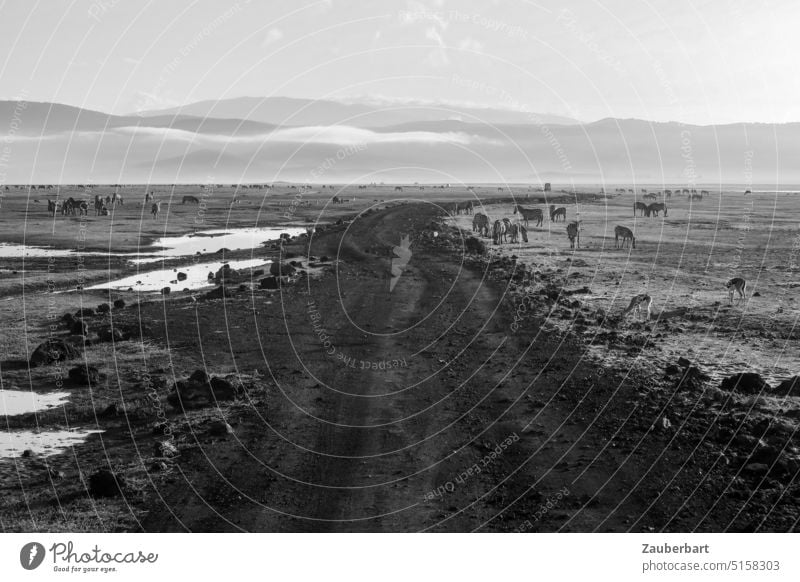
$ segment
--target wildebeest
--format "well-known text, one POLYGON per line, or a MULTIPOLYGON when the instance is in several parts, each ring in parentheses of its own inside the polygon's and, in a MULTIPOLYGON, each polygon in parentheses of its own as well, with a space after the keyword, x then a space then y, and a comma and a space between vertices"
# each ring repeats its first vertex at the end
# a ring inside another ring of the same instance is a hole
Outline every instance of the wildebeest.
POLYGON ((543 213, 541 209, 535 208, 526 208, 519 205, 514 205, 514 214, 518 213, 522 215, 524 225, 528 226, 530 220, 537 220, 537 226, 542 225, 543 221, 543 213))
POLYGON ((561 217, 563 221, 566 221, 566 214, 567 212, 565 207, 556 208, 555 205, 550 205, 550 218, 552 222, 558 221, 558 218, 561 217))
POLYGON ((199 200, 197 197, 189 195, 185 195, 182 199, 182 204, 190 203, 199 204, 199 200))
POLYGON ((153 215, 154 219, 157 219, 160 212, 161 204, 161 202, 154 202, 151 206, 151 212, 153 215))

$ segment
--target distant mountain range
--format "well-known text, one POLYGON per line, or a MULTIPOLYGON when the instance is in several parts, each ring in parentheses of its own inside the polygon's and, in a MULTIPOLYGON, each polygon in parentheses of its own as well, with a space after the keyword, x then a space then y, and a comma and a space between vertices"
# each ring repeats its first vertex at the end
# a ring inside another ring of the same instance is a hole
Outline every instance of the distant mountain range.
POLYGON ((282 98, 241 98, 192 104, 176 109, 119 116, 59 104, 0 102, 0 178, 6 183, 160 182, 171 183, 284 181, 326 183, 386 181, 390 182, 629 183, 800 183, 800 124, 740 124, 700 126, 626 119, 606 119, 588 124, 560 117, 504 110, 406 104, 395 107, 282 98))

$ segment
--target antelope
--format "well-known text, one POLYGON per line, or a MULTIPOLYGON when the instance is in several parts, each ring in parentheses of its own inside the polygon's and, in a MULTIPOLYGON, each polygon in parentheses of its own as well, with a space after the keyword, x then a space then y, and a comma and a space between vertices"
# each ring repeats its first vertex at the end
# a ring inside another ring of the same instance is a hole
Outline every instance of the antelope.
POLYGON ((541 226, 543 222, 543 213, 541 209, 535 208, 526 208, 519 205, 514 205, 514 214, 520 213, 522 217, 523 222, 526 227, 529 225, 529 220, 533 219, 537 221, 537 226, 541 226))
POLYGON ((632 310, 636 318, 639 314, 643 308, 646 313, 645 320, 649 321, 651 317, 651 313, 650 310, 652 302, 652 298, 646 294, 640 294, 633 297, 628 307, 623 311, 622 316, 623 320, 632 310))
POLYGON ((488 217, 484 214, 479 212, 474 215, 473 222, 473 232, 477 232, 487 237, 489 236, 489 221, 488 217))
POLYGON ((577 242, 577 248, 579 248, 580 228, 579 222, 575 221, 568 224, 566 230, 568 237, 570 241, 570 248, 575 250, 577 242))
POLYGON ((635 249, 635 238, 632 231, 625 227, 619 225, 615 227, 615 248, 624 248, 625 241, 629 239, 631 242, 631 247, 635 249), (621 247, 619 241, 620 237, 622 240, 621 247))
POLYGON ((550 217, 552 222, 557 222, 560 215, 565 222, 566 220, 566 207, 562 207, 556 208, 553 204, 550 207, 550 217))
POLYGON ((153 215, 154 219, 157 219, 158 215, 160 212, 161 203, 160 201, 158 202, 154 202, 151 207, 151 212, 153 215))
POLYGON ((729 304, 733 305, 733 299, 734 293, 738 293, 739 297, 737 301, 737 304, 742 301, 745 297, 746 287, 746 280, 740 277, 736 277, 729 280, 725 285, 728 290, 729 298, 729 304))

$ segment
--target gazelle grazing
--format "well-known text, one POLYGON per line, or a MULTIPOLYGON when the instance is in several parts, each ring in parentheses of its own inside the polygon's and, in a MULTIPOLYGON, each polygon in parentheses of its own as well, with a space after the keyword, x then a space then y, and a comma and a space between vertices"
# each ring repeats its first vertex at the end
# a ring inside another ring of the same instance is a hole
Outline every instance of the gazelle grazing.
POLYGON ((621 248, 624 248, 625 240, 630 240, 631 247, 635 249, 635 238, 632 231, 625 227, 619 225, 615 227, 615 248, 620 248, 619 239, 622 239, 621 248))
POLYGON ((629 305, 622 314, 622 318, 626 318, 627 314, 633 311, 635 317, 638 317, 640 312, 644 309, 645 311, 645 320, 649 321, 651 317, 651 313, 650 310, 652 302, 652 298, 646 294, 640 294, 633 297, 629 305))
POLYGON ((570 248, 575 250, 577 242, 577 248, 579 248, 580 234, 580 226, 579 222, 570 222, 566 229, 567 234, 570 241, 570 248))
POLYGON ((738 294, 737 304, 745 299, 746 285, 746 280, 740 277, 736 277, 729 280, 725 285, 728 290, 729 298, 729 302, 732 306, 734 293, 738 294))

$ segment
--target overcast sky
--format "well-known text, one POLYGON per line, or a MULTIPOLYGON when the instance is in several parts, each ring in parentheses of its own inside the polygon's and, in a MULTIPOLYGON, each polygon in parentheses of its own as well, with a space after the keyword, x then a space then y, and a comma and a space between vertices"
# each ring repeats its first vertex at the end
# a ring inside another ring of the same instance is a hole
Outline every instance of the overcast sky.
POLYGON ((796 61, 800 48, 800 3, 789 0, 638 0, 530 2, 517 0, 352 1, 348 0, 162 1, 109 0, 60 2, 13 0, 0 3, 0 98, 57 102, 115 113, 167 107, 203 100, 245 96, 285 96, 351 100, 456 102, 566 115, 589 121, 606 117, 635 118, 703 124, 748 121, 779 122, 800 121, 800 89, 796 61))

